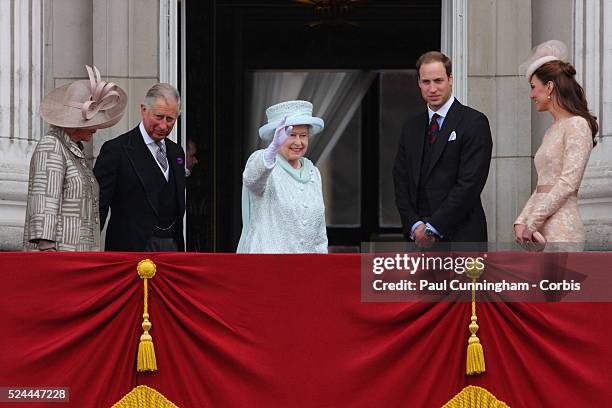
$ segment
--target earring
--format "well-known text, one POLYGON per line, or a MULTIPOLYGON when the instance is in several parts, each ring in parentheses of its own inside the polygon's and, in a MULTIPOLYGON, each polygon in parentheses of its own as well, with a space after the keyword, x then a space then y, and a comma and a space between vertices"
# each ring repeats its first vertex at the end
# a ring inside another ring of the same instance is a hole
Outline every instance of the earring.
POLYGON ((549 96, 548 94, 547 99, 550 100, 551 98, 550 94, 549 96))

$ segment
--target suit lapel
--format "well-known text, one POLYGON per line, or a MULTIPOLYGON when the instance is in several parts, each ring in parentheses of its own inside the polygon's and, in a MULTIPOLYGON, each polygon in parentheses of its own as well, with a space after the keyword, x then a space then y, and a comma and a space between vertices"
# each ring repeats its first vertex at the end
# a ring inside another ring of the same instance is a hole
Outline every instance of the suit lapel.
POLYGON ((180 150, 177 145, 167 139, 166 140, 166 148, 169 165, 173 171, 171 172, 175 182, 176 192, 179 204, 179 210, 182 214, 185 205, 184 202, 185 186, 185 158, 181 154, 180 150))
POLYGON ((454 131, 461 120, 463 113, 463 106, 456 99, 451 106, 443 122, 442 128, 440 130, 436 140, 432 147, 431 156, 429 167, 424 177, 428 177, 431 171, 441 156, 448 142, 448 139, 452 131, 454 131))
POLYGON ((427 131, 428 121, 428 114, 426 110, 425 112, 418 116, 412 128, 410 131, 413 136, 414 145, 415 149, 411 149, 412 155, 411 162, 413 166, 413 171, 412 174, 416 175, 413 181, 414 185, 418 186, 422 163, 425 137, 425 132, 427 131))
POLYGON ((148 200, 157 216, 158 212, 157 206, 158 202, 159 183, 154 179, 159 176, 155 171, 160 171, 149 149, 145 143, 138 127, 136 127, 131 133, 128 144, 123 146, 137 176, 141 182, 148 200))

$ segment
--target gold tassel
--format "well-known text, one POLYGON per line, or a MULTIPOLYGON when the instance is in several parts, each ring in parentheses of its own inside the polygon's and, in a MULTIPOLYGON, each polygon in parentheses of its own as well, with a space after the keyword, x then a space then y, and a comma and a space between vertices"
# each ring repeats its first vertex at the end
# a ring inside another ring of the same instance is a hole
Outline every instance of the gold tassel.
POLYGON ((466 375, 477 375, 485 372, 486 370, 483 347, 479 339, 476 334, 479 329, 477 322, 476 307, 476 294, 475 285, 476 281, 483 272, 483 269, 472 268, 466 271, 467 276, 472 279, 472 309, 471 322, 469 325, 470 337, 468 341, 466 367, 466 375))
MULTIPOLYGON (((471 335, 468 341, 467 354, 466 371, 467 375, 471 375, 480 374, 486 371, 483 348, 478 337, 476 335, 477 330, 478 332, 479 327, 477 323, 475 295, 475 290, 472 288, 472 312, 471 321, 469 328, 471 335)), ((476 282, 474 278, 472 282, 476 282)))
POLYGON ((137 362, 137 372, 152 371, 156 371, 157 367, 154 346, 151 335, 149 333, 153 324, 149 321, 148 306, 148 279, 153 278, 156 272, 156 265, 150 259, 146 259, 139 262, 137 269, 139 277, 144 280, 144 310, 142 327, 145 332, 141 335, 138 349, 137 362))

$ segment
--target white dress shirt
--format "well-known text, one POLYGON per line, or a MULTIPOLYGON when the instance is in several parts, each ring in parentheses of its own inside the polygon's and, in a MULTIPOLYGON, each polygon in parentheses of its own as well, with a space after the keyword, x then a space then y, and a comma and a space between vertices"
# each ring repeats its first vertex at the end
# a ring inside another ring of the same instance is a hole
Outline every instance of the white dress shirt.
POLYGON ((432 117, 434 113, 438 113, 439 117, 437 120, 439 127, 439 129, 441 129, 445 118, 446 117, 451 106, 455 100, 454 96, 451 93, 451 95, 444 105, 441 106, 437 111, 433 111, 429 106, 430 105, 427 106, 429 118, 429 124, 431 121, 432 117))

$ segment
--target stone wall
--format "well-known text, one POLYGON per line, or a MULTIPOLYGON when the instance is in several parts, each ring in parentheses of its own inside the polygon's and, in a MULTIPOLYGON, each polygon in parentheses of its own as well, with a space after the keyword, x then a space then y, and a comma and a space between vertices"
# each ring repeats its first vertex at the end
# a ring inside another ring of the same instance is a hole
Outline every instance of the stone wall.
POLYGON ((44 5, 42 0, 23 1, 13 0, 2 0, 0 4, 0 250, 20 250, 21 246, 27 187, 29 158, 42 131, 42 125, 37 112, 42 93, 43 81, 43 9, 44 5))
POLYGON ((591 111, 598 117, 600 142, 593 150, 579 194, 581 215, 585 223, 587 241, 597 248, 612 249, 612 239, 612 26, 612 0, 602 0, 600 1, 576 1, 574 5, 573 21, 573 33, 574 45, 573 60, 576 66, 578 80, 584 87, 591 111))
POLYGON ((506 1, 470 0, 468 15, 468 104, 488 115, 493 139, 493 153, 489 177, 482 196, 488 223, 490 242, 513 242, 513 221, 531 193, 531 104, 528 98, 529 88, 527 82, 518 75, 518 67, 531 50, 531 0, 506 1))

